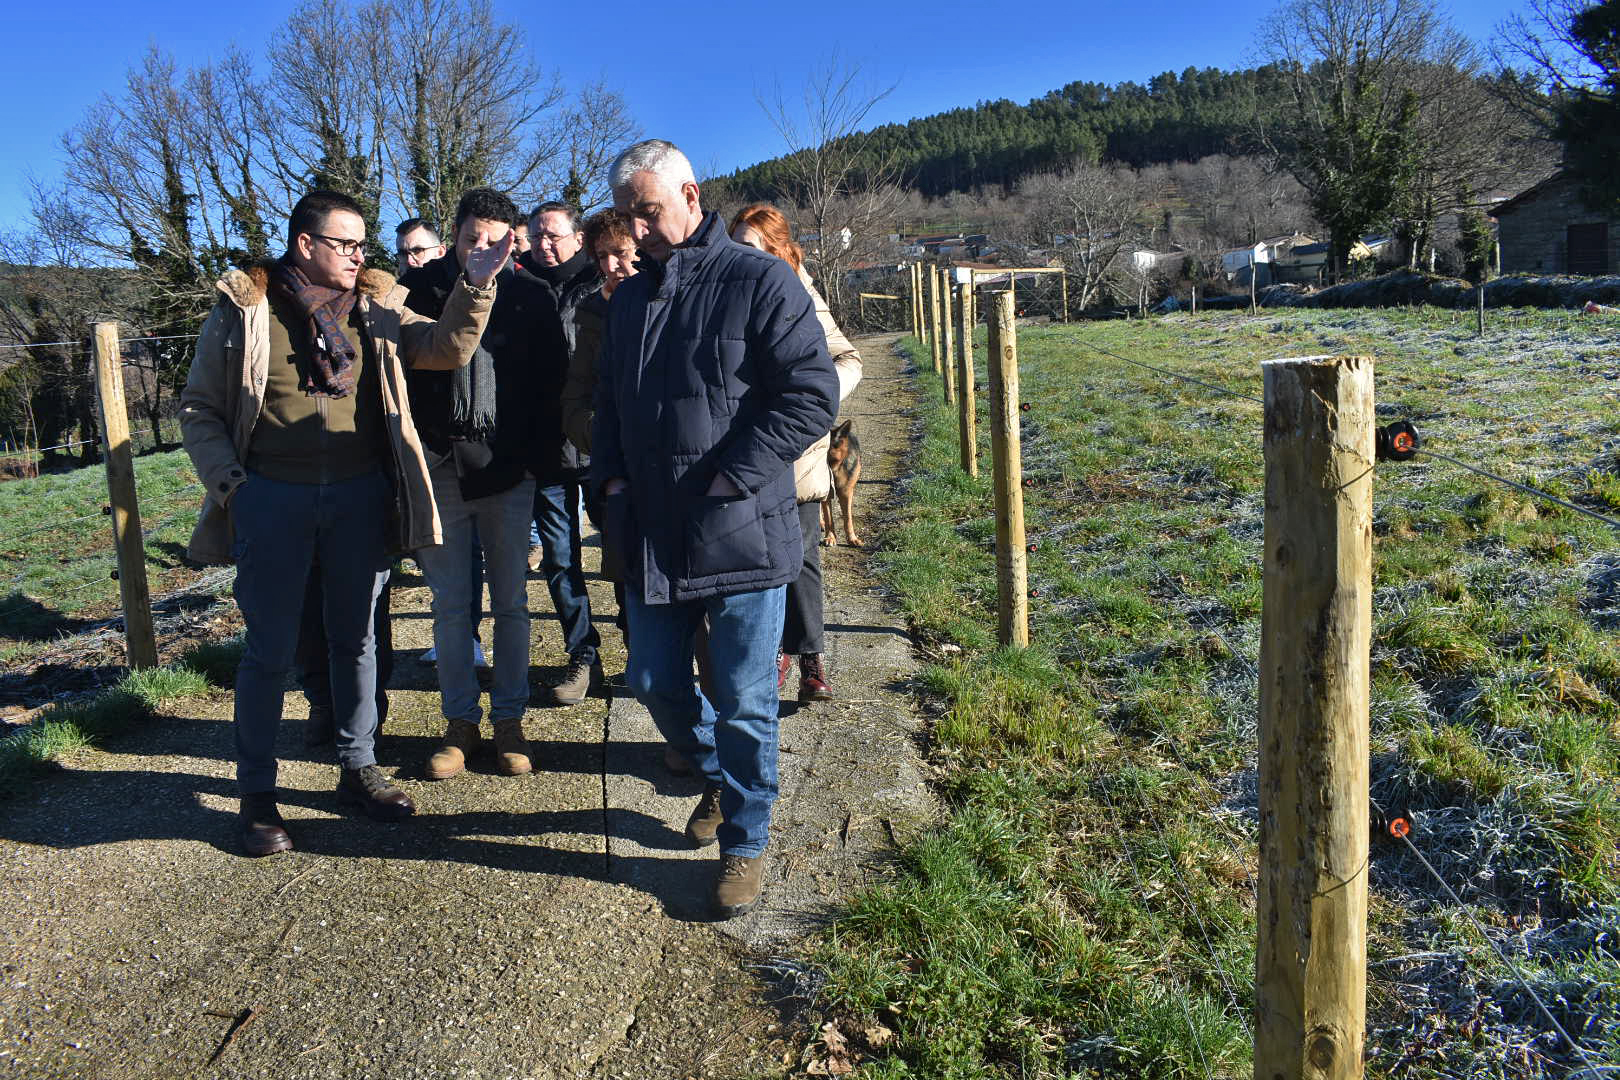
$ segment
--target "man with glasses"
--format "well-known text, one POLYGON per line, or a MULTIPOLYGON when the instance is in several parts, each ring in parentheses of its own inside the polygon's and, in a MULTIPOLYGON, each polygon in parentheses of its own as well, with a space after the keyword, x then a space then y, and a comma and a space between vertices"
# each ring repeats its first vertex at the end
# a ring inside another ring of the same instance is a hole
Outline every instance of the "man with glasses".
POLYGON ((424 265, 445 255, 445 247, 435 232, 422 218, 412 217, 396 226, 396 275, 401 278, 410 270, 424 265))
MULTIPOLYGON (((599 657, 600 636, 594 627, 582 568, 580 503, 582 481, 590 459, 570 441, 565 441, 559 468, 551 480, 536 487, 529 539, 528 567, 544 574, 563 634, 569 664, 560 682, 552 687, 553 702, 560 705, 578 704, 603 680, 599 657)), ((601 275, 590 252, 585 251, 576 212, 564 202, 542 202, 529 217, 532 248, 519 262, 548 288, 557 304, 570 355, 574 347, 577 305, 601 287, 601 275)))
POLYGON ((376 765, 374 604, 387 574, 390 552, 436 544, 441 536, 428 470, 405 397, 405 367, 453 369, 467 364, 485 327, 495 295, 494 278, 509 253, 509 241, 466 261, 464 276, 437 322, 404 310, 404 292, 388 273, 364 269, 366 228, 359 204, 342 193, 317 190, 298 200, 289 219, 287 253, 275 262, 228 272, 217 285, 219 296, 202 329, 180 406, 184 444, 207 494, 188 554, 201 563, 236 563, 235 596, 247 627, 234 704, 241 843, 254 856, 289 850, 293 845, 276 803, 275 743, 310 571, 319 564, 340 780, 337 801, 385 822, 412 815, 415 805, 376 765))

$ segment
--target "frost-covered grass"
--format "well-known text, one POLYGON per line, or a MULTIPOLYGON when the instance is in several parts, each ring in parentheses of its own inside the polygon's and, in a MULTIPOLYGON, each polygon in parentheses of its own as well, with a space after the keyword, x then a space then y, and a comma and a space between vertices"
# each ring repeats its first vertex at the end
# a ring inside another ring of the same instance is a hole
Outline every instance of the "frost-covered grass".
MULTIPOLYGON (((1260 360, 1332 352, 1375 356, 1380 419, 1412 419, 1432 448, 1602 512, 1620 497, 1620 346, 1610 321, 1565 312, 1492 312, 1487 336, 1474 338, 1471 312, 1416 310, 1233 313, 1023 330, 1020 339, 1026 473, 1036 649, 1023 656, 994 649, 993 525, 987 476, 969 481, 955 469, 954 425, 925 374, 924 434, 905 508, 885 539, 887 570, 922 637, 959 646, 925 674, 952 822, 906 854, 901 871, 834 928, 824 955, 834 1002, 897 1026, 900 1048, 867 1067, 871 1076, 1247 1076, 1253 962, 1256 697, 1262 500, 1261 407, 1126 365, 1092 346, 1260 396, 1260 360)), ((1373 849, 1369 1064, 1374 1077, 1562 1076, 1579 1064, 1490 945, 1502 948, 1595 1062, 1620 1065, 1620 961, 1611 953, 1620 907, 1620 649, 1620 537, 1605 524, 1501 486, 1434 458, 1380 465, 1375 483, 1374 798, 1414 819, 1413 842, 1462 900, 1461 907, 1402 844, 1373 849)))

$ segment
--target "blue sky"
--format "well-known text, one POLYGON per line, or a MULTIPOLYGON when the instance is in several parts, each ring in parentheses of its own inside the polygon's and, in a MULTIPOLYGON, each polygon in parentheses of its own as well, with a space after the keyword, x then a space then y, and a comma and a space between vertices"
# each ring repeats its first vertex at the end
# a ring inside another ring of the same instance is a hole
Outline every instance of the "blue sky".
MULTIPOLYGON (((621 90, 645 132, 678 142, 703 172, 727 170, 778 154, 781 142, 754 98, 779 83, 790 96, 832 55, 861 64, 874 86, 896 86, 873 116, 874 122, 897 121, 1003 96, 1021 102, 1079 78, 1112 83, 1190 66, 1236 68, 1251 63, 1256 24, 1278 6, 1273 0, 1158 0, 1150 5, 1029 0, 1008 4, 831 0, 794 4, 706 0, 688 4, 549 5, 494 0, 499 18, 524 26, 537 64, 558 71, 571 86, 601 77, 621 90), (568 27, 566 44, 545 20, 598 11, 606 25, 621 18, 627 28, 616 38, 609 25, 568 27)), ((233 41, 260 57, 263 42, 295 6, 288 0, 230 7, 165 0, 72 0, 61 7, 35 1, 10 5, 6 22, 7 63, 0 66, 0 94, 8 152, 0 162, 0 231, 20 226, 26 213, 29 176, 52 179, 61 171, 59 139, 103 93, 117 93, 126 72, 154 42, 185 67, 211 60, 233 41)), ((1445 4, 1459 30, 1482 42, 1506 15, 1524 8, 1523 0, 1470 0, 1445 4)))

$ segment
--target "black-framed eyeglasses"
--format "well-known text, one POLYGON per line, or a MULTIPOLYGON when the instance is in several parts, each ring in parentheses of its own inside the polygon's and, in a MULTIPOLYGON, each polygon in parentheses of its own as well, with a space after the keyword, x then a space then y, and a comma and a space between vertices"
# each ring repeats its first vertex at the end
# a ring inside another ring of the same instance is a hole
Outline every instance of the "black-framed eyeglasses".
POLYGON ((326 241, 340 257, 351 257, 363 248, 364 241, 337 237, 321 234, 309 234, 314 238, 326 241))
POLYGON ((415 246, 398 249, 398 254, 403 257, 416 257, 438 248, 442 245, 435 244, 433 245, 415 246))

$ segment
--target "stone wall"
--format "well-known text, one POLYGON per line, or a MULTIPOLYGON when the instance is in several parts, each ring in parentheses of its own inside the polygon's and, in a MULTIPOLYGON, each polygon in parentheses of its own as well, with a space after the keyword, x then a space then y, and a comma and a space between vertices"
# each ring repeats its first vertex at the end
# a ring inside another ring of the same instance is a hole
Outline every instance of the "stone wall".
MULTIPOLYGON (((1551 274, 1568 272, 1567 243, 1567 226, 1603 222, 1604 215, 1587 209, 1580 201, 1575 183, 1558 179, 1547 182, 1543 188, 1500 216, 1498 237, 1500 245, 1502 274, 1535 273, 1551 274)), ((1611 273, 1620 268, 1620 221, 1609 220, 1607 271, 1611 273)))

